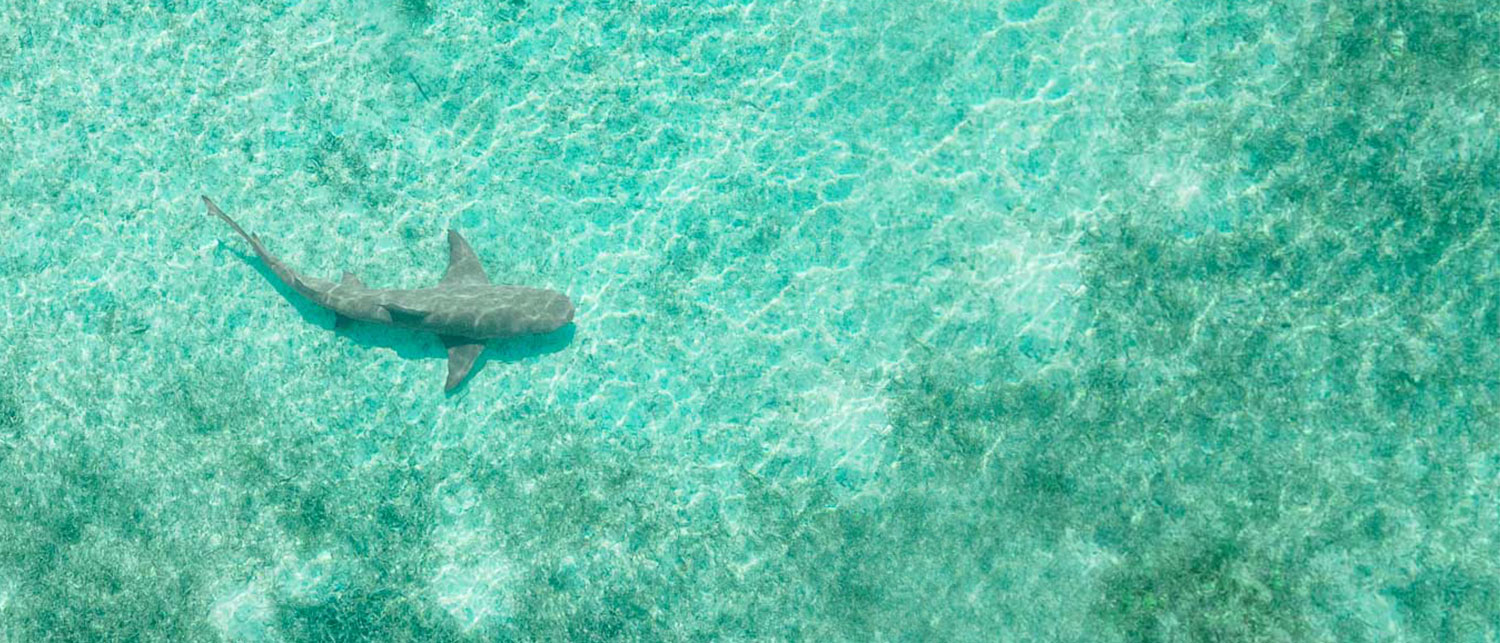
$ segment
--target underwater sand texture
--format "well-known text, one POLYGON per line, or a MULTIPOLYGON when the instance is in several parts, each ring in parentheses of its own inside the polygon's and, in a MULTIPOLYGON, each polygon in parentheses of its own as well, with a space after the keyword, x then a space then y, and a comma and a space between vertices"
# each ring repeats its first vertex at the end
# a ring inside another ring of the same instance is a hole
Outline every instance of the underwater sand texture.
POLYGON ((1500 637, 1500 115, 1500 9, 1481 1, 717 1, 13 2, 0 7, 0 641, 150 641, 1493 641, 1500 637), (495 281, 555 288, 577 303, 576 332, 561 343, 496 343, 482 372, 445 398, 443 345, 430 336, 333 326, 332 318, 276 289, 238 238, 202 210, 207 193, 302 272, 332 280, 348 269, 374 285, 417 288, 443 272, 448 227, 466 236, 495 281))

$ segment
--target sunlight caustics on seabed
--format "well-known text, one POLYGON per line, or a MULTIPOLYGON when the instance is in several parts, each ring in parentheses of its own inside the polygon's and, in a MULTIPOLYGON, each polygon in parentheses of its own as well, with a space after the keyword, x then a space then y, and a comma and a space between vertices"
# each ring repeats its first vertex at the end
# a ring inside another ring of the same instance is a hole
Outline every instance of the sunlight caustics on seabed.
POLYGON ((1500 636, 1500 415, 1500 272, 1496 228, 1500 189, 1500 9, 1480 1, 716 1, 0 2, 0 641, 776 640, 795 641, 1492 641, 1500 636), (446 229, 462 231, 495 282, 557 289, 577 306, 567 337, 491 343, 486 367, 445 396, 445 346, 433 336, 358 324, 347 328, 276 283, 240 238, 202 210, 207 193, 300 272, 334 281, 346 270, 381 288, 430 286, 447 265, 446 229))

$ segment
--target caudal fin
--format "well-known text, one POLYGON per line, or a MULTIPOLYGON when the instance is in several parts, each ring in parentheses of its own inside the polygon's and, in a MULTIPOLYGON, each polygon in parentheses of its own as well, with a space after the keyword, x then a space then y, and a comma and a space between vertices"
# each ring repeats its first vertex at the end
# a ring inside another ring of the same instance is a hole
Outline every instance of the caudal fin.
POLYGON ((314 293, 332 288, 332 283, 323 288, 322 283, 311 283, 286 266, 278 259, 267 251, 257 236, 249 234, 219 208, 206 196, 201 196, 203 202, 210 213, 227 223, 241 236, 250 243, 255 253, 264 261, 274 274, 286 284, 301 293, 311 297, 314 293))
POLYGON ((219 218, 230 225, 237 233, 253 245, 258 245, 257 240, 243 230, 240 225, 227 215, 219 208, 205 195, 201 195, 201 199, 207 208, 209 213, 219 218))

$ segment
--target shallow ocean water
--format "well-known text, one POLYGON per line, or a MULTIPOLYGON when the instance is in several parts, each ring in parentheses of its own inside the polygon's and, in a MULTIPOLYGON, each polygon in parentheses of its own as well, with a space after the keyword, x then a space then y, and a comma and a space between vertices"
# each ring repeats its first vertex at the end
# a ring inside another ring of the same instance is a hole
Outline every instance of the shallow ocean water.
POLYGON ((0 18, 0 641, 654 640, 1495 641, 1500 631, 1500 11, 1484 1, 721 1, 5 2, 0 18), (443 274, 446 227, 464 232, 497 282, 562 289, 578 303, 577 326, 560 336, 494 343, 487 364, 453 395, 443 395, 443 348, 433 337, 366 327, 334 330, 332 317, 274 286, 246 246, 198 203, 206 193, 296 269, 329 279, 348 269, 373 286, 423 287, 443 274))

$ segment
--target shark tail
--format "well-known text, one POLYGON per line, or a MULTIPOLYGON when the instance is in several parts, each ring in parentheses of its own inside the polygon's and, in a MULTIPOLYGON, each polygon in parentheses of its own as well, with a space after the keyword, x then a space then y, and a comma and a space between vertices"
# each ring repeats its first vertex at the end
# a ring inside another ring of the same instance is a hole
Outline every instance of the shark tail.
POLYGON ((241 236, 250 243, 254 251, 268 266, 277 277, 290 287, 305 295, 312 297, 331 288, 331 283, 325 287, 317 283, 311 283, 286 266, 278 259, 269 253, 256 235, 249 234, 235 221, 214 204, 206 195, 200 197, 210 213, 227 223, 241 236))
POLYGON ((219 218, 231 226, 234 230, 248 241, 253 241, 250 235, 230 217, 219 208, 205 194, 200 196, 209 213, 219 218))
POLYGON ((209 213, 219 218, 228 224, 238 234, 251 244, 256 253, 264 259, 268 259, 270 257, 257 237, 246 232, 239 224, 226 214, 213 202, 206 196, 201 196, 202 201, 208 209, 209 213))

